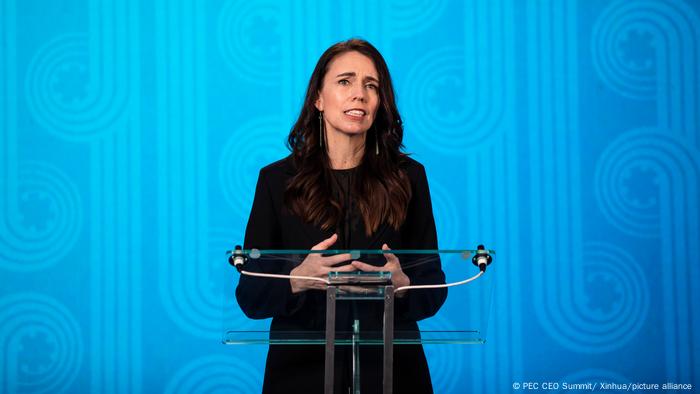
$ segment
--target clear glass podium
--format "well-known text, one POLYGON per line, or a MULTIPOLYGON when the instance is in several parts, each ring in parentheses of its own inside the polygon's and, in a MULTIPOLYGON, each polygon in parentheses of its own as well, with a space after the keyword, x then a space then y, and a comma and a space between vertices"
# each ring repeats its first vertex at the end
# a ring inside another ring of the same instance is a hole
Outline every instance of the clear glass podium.
POLYGON ((360 381, 360 354, 365 346, 383 347, 383 393, 392 393, 394 345, 480 345, 487 342, 487 329, 496 277, 495 250, 480 249, 440 250, 276 250, 239 249, 229 252, 231 267, 225 277, 223 308, 223 344, 231 345, 316 345, 325 347, 325 393, 332 393, 334 389, 334 371, 336 346, 346 346, 352 354, 352 393, 359 393, 360 381), (325 257, 348 253, 349 260, 332 267, 321 289, 302 292, 301 308, 313 301, 316 309, 325 312, 321 317, 302 320, 298 325, 270 328, 270 319, 252 320, 243 316, 236 298, 236 288, 242 275, 255 280, 257 294, 266 294, 261 286, 286 286, 289 292, 289 278, 283 277, 310 256, 325 257), (400 261, 401 269, 412 281, 409 287, 393 287, 391 272, 382 270, 391 254, 400 261), (355 260, 378 267, 376 271, 339 272, 334 269, 355 260), (447 288, 429 288, 429 286, 446 284, 447 288), (234 259, 238 264, 239 273, 234 267, 234 259), (270 274, 280 277, 261 277, 270 274))

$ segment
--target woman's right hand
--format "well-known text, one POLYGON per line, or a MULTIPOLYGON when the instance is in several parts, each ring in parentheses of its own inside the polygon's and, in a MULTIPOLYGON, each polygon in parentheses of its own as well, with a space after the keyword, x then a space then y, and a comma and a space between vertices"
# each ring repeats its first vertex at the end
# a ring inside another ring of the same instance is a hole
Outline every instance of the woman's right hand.
MULTIPOLYGON (((351 254, 347 253, 324 257, 321 253, 310 253, 299 266, 295 267, 290 273, 290 275, 315 277, 327 279, 329 271, 346 272, 354 271, 357 269, 350 264, 338 267, 333 266, 345 261, 351 260, 351 254)), ((311 289, 324 289, 328 286, 322 282, 314 280, 300 279, 291 278, 290 281, 292 293, 297 293, 311 289)), ((338 237, 336 233, 314 246, 311 250, 326 250, 336 242, 338 237)))

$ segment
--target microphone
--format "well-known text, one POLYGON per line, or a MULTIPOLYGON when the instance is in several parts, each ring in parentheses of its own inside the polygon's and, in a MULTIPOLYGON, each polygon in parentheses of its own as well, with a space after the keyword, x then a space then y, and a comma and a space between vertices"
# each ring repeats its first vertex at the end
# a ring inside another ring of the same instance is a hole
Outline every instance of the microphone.
POLYGON ((491 264, 492 260, 492 257, 485 248, 484 245, 478 245, 476 253, 472 259, 472 263, 479 268, 481 272, 485 272, 487 266, 491 264))
POLYGON ((241 245, 236 245, 234 250, 228 258, 229 264, 236 268, 239 273, 243 270, 243 267, 246 261, 245 255, 243 253, 241 245))

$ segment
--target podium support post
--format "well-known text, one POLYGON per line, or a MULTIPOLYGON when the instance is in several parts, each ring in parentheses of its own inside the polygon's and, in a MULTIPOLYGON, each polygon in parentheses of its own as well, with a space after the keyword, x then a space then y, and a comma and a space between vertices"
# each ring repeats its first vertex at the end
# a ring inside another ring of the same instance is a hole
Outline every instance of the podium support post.
POLYGON ((383 374, 383 390, 384 394, 392 394, 393 388, 393 350, 394 328, 394 287, 390 285, 385 287, 384 306, 383 339, 384 339, 383 374))
POLYGON ((335 319, 337 287, 335 286, 329 286, 326 291, 327 295, 326 319, 325 340, 326 340, 325 355, 324 393, 329 394, 333 394, 334 382, 334 364, 335 342, 335 319))
MULTIPOLYGON (((391 284, 384 287, 383 346, 383 394, 393 394, 393 352, 394 330, 394 288, 391 284)), ((326 317, 325 340, 326 345, 325 356, 324 394, 333 394, 334 388, 334 370, 336 303, 338 292, 338 287, 334 285, 329 285, 326 294, 326 317)), ((360 394, 359 351, 359 321, 356 321, 353 328, 352 346, 353 368, 352 374, 353 378, 352 386, 353 394, 360 394)))

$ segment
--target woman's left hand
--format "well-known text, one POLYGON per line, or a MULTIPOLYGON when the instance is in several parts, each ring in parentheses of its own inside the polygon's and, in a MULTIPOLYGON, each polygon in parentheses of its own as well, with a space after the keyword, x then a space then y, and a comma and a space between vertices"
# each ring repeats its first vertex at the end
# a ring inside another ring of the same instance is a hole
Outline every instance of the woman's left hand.
MULTIPOLYGON (((379 267, 375 266, 358 261, 352 261, 352 266, 359 270, 368 272, 387 271, 391 272, 392 283, 395 289, 401 287, 410 285, 410 278, 402 271, 399 259, 394 254, 386 253, 384 255, 387 261, 386 265, 379 267)), ((390 250, 387 244, 383 244, 382 250, 390 250)))

